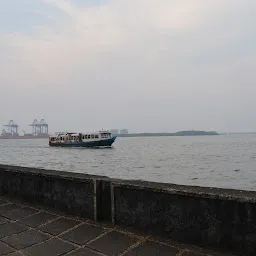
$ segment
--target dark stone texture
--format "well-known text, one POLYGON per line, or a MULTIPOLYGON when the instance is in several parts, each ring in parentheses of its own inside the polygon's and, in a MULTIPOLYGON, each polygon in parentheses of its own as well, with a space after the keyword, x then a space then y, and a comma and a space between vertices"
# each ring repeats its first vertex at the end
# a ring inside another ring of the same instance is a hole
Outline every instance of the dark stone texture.
POLYGON ((256 204, 238 202, 231 200, 226 200, 180 195, 159 191, 159 192, 143 188, 133 188, 122 186, 115 187, 115 219, 116 223, 121 225, 135 227, 140 230, 166 237, 182 242, 191 243, 213 248, 217 247, 227 250, 242 252, 246 255, 256 254, 256 204))
POLYGON ((23 208, 15 209, 15 210, 3 213, 1 215, 7 218, 15 221, 16 220, 20 220, 30 215, 34 214, 39 211, 32 208, 26 207, 23 208))
POLYGON ((103 254, 100 254, 89 249, 85 248, 80 248, 82 249, 79 249, 73 252, 68 254, 67 256, 100 256, 103 254))
POLYGON ((0 216, 0 225, 4 224, 8 222, 8 219, 5 218, 0 216))
POLYGON ((49 213, 44 212, 40 212, 40 213, 35 214, 32 216, 30 216, 21 220, 20 219, 20 224, 21 223, 28 226, 32 227, 36 227, 42 225, 47 222, 52 220, 56 218, 56 216, 49 213))
POLYGON ((9 246, 4 243, 0 241, 0 255, 8 254, 14 252, 15 250, 9 246))
POLYGON ((79 175, 72 175, 72 177, 68 177, 61 172, 34 169, 0 165, 0 171, 1 175, 0 184, 0 195, 7 195, 12 197, 16 197, 24 199, 28 201, 37 203, 52 207, 65 212, 83 217, 94 219, 94 183, 92 178, 83 179, 79 178, 79 175))
POLYGON ((7 212, 20 208, 21 208, 21 206, 11 203, 6 205, 1 205, 0 208, 0 215, 2 215, 7 212))
POLYGON ((4 200, 1 200, 0 198, 0 205, 7 204, 8 202, 4 200))
POLYGON ((25 256, 19 252, 15 252, 7 255, 5 256, 25 256))
POLYGON ((41 226, 39 229, 44 232, 54 235, 58 235, 64 232, 65 231, 70 229, 79 224, 80 222, 78 221, 65 218, 62 218, 55 220, 46 224, 46 225, 41 226))
POLYGON ((128 236, 118 232, 114 231, 111 232, 94 241, 88 245, 88 247, 107 254, 111 256, 113 256, 117 255, 125 250, 132 245, 137 242, 137 239, 128 236))
POLYGON ((198 254, 197 252, 185 251, 179 256, 209 256, 205 254, 198 254))
POLYGON ((50 236, 41 233, 35 230, 30 230, 18 234, 14 234, 3 239, 1 240, 3 241, 9 245, 19 250, 33 245, 41 242, 50 238, 50 236))
POLYGON ((14 252, 12 253, 4 255, 7 256, 24 256, 24 254, 22 254, 19 252, 14 252))
POLYGON ((62 241, 59 239, 56 238, 52 239, 42 243, 26 249, 22 251, 25 255, 30 256, 51 256, 62 255, 69 252, 70 251, 74 250, 76 247, 73 245, 62 241))
POLYGON ((15 223, 6 223, 8 224, 4 224, 0 226, 0 239, 5 238, 3 237, 9 236, 13 234, 16 234, 27 230, 27 228, 19 224, 15 223))
POLYGON ((82 245, 98 236, 106 231, 102 228, 93 226, 86 224, 84 224, 62 235, 61 238, 65 240, 70 241, 77 244, 82 245))
POLYGON ((178 254, 179 250, 176 248, 167 246, 152 242, 144 242, 146 243, 141 244, 130 251, 124 256, 143 256, 145 255, 150 256, 160 255, 163 256, 175 256, 178 254))
POLYGON ((100 220, 111 222, 112 220, 112 216, 111 197, 111 192, 110 181, 106 181, 98 180, 96 182, 96 186, 97 206, 97 221, 102 221, 100 220))

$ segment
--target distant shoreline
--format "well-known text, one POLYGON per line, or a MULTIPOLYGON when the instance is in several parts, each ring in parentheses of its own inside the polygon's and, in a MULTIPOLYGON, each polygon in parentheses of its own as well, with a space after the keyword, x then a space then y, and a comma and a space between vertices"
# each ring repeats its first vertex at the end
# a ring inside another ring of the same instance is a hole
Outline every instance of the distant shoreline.
POLYGON ((122 134, 117 134, 114 136, 121 137, 145 137, 162 136, 212 136, 221 135, 214 131, 195 131, 191 130, 193 131, 181 131, 173 133, 140 133, 122 134))

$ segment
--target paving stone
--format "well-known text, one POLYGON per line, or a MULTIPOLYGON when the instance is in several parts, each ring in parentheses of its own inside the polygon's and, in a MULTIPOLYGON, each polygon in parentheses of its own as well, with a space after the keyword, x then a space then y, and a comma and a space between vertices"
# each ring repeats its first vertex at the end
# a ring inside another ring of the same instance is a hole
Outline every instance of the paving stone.
POLYGON ((19 221, 21 223, 25 225, 27 225, 31 227, 36 227, 56 218, 56 216, 49 213, 44 212, 40 212, 40 213, 35 214, 32 216, 27 217, 19 221))
POLYGON ((4 243, 0 241, 0 255, 2 255, 10 253, 16 251, 14 249, 4 243))
POLYGON ((4 224, 8 222, 9 222, 8 219, 5 218, 0 216, 0 225, 4 224))
MULTIPOLYGON (((57 216, 44 212, 36 213, 31 216, 27 215, 28 211, 21 209, 30 209, 28 204, 25 208, 20 207, 18 200, 11 203, 1 196, 0 203, 0 241, 0 255, 11 256, 55 256, 59 255, 76 256, 93 256, 110 255, 117 255, 125 250, 138 241, 136 238, 132 238, 123 234, 123 229, 113 231, 97 239, 97 237, 107 230, 100 223, 94 223, 98 226, 96 227, 88 222, 60 236, 67 242, 57 238, 52 238, 48 240, 51 236, 47 234, 43 234, 37 231, 28 230, 26 226, 20 225, 22 224, 39 229, 52 234, 57 235, 72 228, 82 222, 64 218, 54 221, 57 216), (19 221, 19 223, 12 223, 3 216, 9 216, 10 219, 19 221), (81 245, 87 244, 85 249, 68 242, 72 242, 81 245), (22 248, 22 253, 18 252, 14 252, 15 248, 22 248), (92 243, 90 240, 96 238, 92 243), (52 222, 45 224, 47 222, 52 220, 52 222)), ((202 249, 198 253, 194 252, 191 246, 182 245, 183 251, 178 251, 178 249, 160 244, 156 241, 148 241, 132 249, 124 255, 129 256, 137 256, 166 255, 171 256, 176 254, 180 256, 225 256, 232 254, 207 253, 202 249)), ((130 232, 138 234, 136 230, 130 232)), ((181 246, 178 243, 177 247, 181 246)))
POLYGON ((138 240, 136 239, 123 234, 115 231, 113 231, 96 240, 87 246, 89 247, 96 250, 107 254, 112 256, 117 255, 125 250, 133 244, 137 242, 138 240))
POLYGON ((15 252, 10 254, 4 255, 7 256, 24 256, 24 255, 18 252, 15 252))
POLYGON ((32 208, 26 207, 23 208, 21 208, 10 211, 2 214, 2 216, 3 216, 9 219, 14 220, 20 220, 30 215, 34 214, 39 211, 32 208))
POLYGON ((63 232, 79 224, 80 223, 79 221, 63 218, 61 218, 59 219, 46 224, 41 227, 40 228, 41 231, 54 235, 58 235, 63 232))
POLYGON ((60 239, 55 238, 53 239, 52 239, 42 243, 26 249, 23 251, 22 251, 25 255, 32 256, 53 256, 62 255, 66 253, 75 249, 76 247, 73 245, 69 243, 61 241, 60 239))
POLYGON ((21 206, 11 203, 6 205, 1 205, 0 208, 0 215, 2 215, 2 214, 7 212, 10 211, 20 208, 21 208, 21 206))
POLYGON ((184 251, 181 255, 182 256, 206 256, 208 255, 204 254, 188 251, 184 251))
POLYGON ((8 202, 3 199, 0 199, 0 205, 2 205, 8 203, 8 202))
POLYGON ((15 223, 9 223, 1 225, 0 230, 1 230, 0 233, 0 239, 10 235, 15 234, 26 231, 27 229, 27 228, 19 224, 15 223))
POLYGON ((61 236, 62 239, 66 240, 82 245, 96 237, 105 232, 106 232, 106 230, 100 227, 97 227, 86 224, 84 224, 66 233, 61 236))
POLYGON ((143 255, 152 256, 158 255, 165 256, 176 256, 179 251, 177 248, 171 247, 164 245, 152 242, 146 242, 144 243, 139 245, 124 255, 127 256, 145 256, 143 255))
POLYGON ((88 224, 95 226, 101 227, 107 229, 112 229, 117 227, 111 223, 103 222, 99 222, 89 219, 85 222, 88 224))
POLYGON ((35 230, 30 230, 18 234, 14 234, 10 236, 3 239, 2 241, 3 241, 9 245, 19 250, 36 244, 41 242, 50 238, 50 236, 45 234, 43 234, 35 230))
POLYGON ((103 254, 100 254, 89 249, 85 248, 80 248, 82 249, 78 249, 77 251, 67 254, 67 256, 100 256, 103 254))

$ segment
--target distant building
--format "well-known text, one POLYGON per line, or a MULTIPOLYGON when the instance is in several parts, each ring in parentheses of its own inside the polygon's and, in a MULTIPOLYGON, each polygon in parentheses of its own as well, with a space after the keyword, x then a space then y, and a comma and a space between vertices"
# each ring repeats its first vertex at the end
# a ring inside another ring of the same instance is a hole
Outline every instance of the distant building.
POLYGON ((119 130, 117 129, 112 129, 110 132, 114 135, 115 135, 119 134, 119 130))
POLYGON ((128 130, 126 129, 121 129, 120 132, 120 134, 128 134, 128 130))

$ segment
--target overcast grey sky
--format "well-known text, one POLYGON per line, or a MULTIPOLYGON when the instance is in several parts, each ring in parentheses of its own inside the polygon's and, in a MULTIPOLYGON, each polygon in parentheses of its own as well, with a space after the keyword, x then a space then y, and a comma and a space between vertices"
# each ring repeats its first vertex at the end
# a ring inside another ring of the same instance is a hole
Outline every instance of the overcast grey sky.
POLYGON ((152 131, 172 131, 192 129, 226 131, 256 131, 256 0, 62 0, 0 0, 0 108, 0 125, 14 119, 22 128, 30 129, 26 126, 36 118, 45 118, 49 123, 51 132, 67 129, 78 131, 92 131, 104 128, 128 128, 131 132, 152 131))

